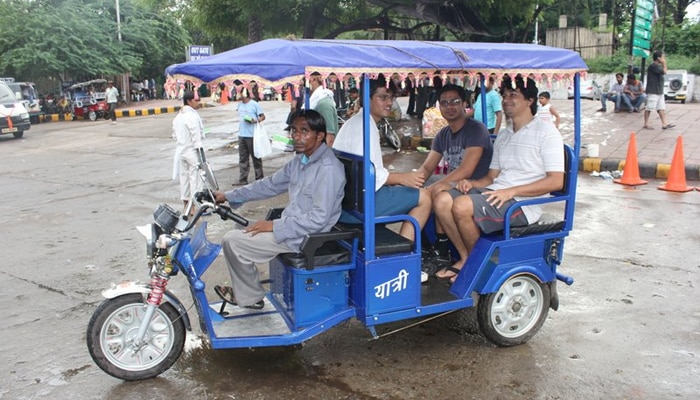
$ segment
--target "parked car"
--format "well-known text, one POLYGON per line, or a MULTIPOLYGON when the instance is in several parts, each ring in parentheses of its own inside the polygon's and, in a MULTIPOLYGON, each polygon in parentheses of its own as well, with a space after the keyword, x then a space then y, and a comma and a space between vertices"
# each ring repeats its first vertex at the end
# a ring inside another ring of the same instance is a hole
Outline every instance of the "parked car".
POLYGON ((8 86, 14 93, 17 99, 22 103, 29 114, 31 123, 39 123, 40 117, 42 113, 38 97, 34 87, 34 83, 30 82, 6 82, 8 86))
MULTIPOLYGON (((594 80, 590 80, 580 79, 580 98, 596 99, 600 97, 601 90, 598 84, 594 80)), ((574 95, 574 90, 573 81, 568 87, 567 96, 568 94, 568 99, 573 99, 574 95)))
POLYGON ((668 70, 664 80, 664 95, 666 100, 674 100, 679 101, 683 104, 685 103, 688 95, 689 87, 691 84, 686 70, 668 70))
POLYGON ((70 94, 72 107, 72 116, 73 120, 86 118, 94 121, 101 117, 107 119, 109 116, 109 107, 106 101, 105 85, 107 81, 104 79, 96 79, 90 81, 78 83, 73 85, 68 88, 70 94))
POLYGON ((29 130, 31 126, 29 114, 22 103, 18 100, 15 94, 5 81, 0 81, 0 134, 7 134, 12 133, 15 138, 21 138, 25 130, 29 130))

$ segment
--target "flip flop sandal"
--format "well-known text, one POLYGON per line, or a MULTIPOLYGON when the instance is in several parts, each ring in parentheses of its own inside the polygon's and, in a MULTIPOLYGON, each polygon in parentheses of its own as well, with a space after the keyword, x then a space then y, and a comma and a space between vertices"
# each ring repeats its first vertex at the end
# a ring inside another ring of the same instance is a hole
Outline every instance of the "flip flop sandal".
MULTIPOLYGON (((655 129, 651 126, 644 126, 643 129, 651 130, 655 129)), ((662 128, 665 129, 667 128, 662 128)))
POLYGON ((233 290, 231 287, 227 286, 216 285, 214 288, 215 293, 225 302, 234 305, 238 305, 234 296, 233 290))
POLYGON ((675 125, 673 124, 669 124, 667 125, 662 127, 662 129, 669 129, 675 127, 675 125))
POLYGON ((438 279, 450 279, 450 280, 455 277, 459 274, 461 270, 453 267, 454 266, 447 266, 449 267, 445 267, 437 272, 435 275, 438 279), (442 275, 444 276, 440 276, 437 274, 444 270, 444 271, 451 272, 454 274, 448 276, 442 275))

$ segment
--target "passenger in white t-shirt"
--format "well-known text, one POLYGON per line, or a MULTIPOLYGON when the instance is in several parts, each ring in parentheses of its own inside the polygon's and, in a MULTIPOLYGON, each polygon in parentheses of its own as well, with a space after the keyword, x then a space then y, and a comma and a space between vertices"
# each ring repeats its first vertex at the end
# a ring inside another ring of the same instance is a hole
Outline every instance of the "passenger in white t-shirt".
MULTIPOLYGON (((492 233, 503 229, 505 212, 509 205, 518 200, 544 196, 554 191, 562 189, 564 182, 564 154, 562 137, 554 125, 535 117, 537 110, 538 90, 534 81, 528 78, 527 83, 519 74, 514 80, 508 76, 504 77, 501 87, 504 113, 512 121, 511 125, 500 131, 495 141, 492 160, 488 174, 483 178, 476 180, 460 180, 455 188, 468 195, 457 197, 454 202, 452 212, 467 250, 471 252, 481 233, 492 233)), ((524 226, 536 222, 541 215, 541 209, 538 205, 525 206, 513 213, 510 221, 512 226, 524 226)), ((466 261, 466 256, 447 270, 453 273, 450 280, 454 280, 466 261)), ((451 276, 442 274, 443 279, 451 276)))

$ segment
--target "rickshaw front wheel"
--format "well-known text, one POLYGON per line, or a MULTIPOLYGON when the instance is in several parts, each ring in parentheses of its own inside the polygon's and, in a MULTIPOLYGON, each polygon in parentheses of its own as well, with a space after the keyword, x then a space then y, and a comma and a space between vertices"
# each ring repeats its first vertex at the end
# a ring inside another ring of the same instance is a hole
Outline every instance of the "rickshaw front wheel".
POLYGON ((481 332, 488 340, 497 345, 505 347, 518 345, 526 342, 534 336, 546 320, 550 304, 550 291, 549 286, 541 282, 536 278, 530 275, 515 275, 504 282, 497 292, 481 295, 477 306, 477 318, 481 332))

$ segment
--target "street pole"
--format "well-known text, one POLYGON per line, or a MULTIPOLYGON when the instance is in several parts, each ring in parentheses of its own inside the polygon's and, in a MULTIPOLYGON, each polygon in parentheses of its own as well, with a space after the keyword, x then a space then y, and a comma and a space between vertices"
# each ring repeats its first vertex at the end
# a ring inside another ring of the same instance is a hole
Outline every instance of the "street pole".
MULTIPOLYGON (((129 86, 128 73, 123 73, 121 76, 122 95, 125 102, 130 98, 129 93, 129 86)), ((119 0, 115 0, 115 7, 116 15, 117 29, 118 41, 121 47, 122 40, 121 29, 120 7, 119 0)))
POLYGON ((121 45, 122 39, 121 32, 120 13, 120 9, 119 0, 115 0, 116 2, 116 16, 118 40, 121 45))

